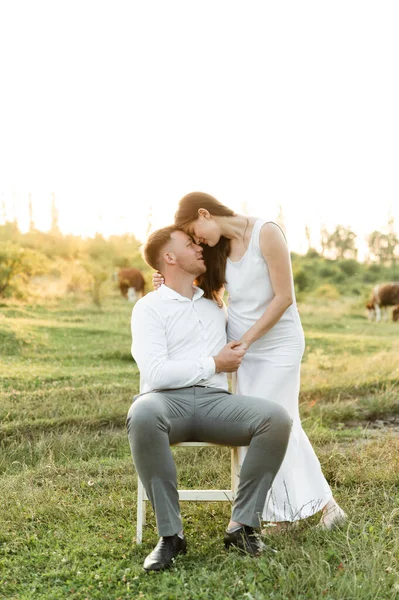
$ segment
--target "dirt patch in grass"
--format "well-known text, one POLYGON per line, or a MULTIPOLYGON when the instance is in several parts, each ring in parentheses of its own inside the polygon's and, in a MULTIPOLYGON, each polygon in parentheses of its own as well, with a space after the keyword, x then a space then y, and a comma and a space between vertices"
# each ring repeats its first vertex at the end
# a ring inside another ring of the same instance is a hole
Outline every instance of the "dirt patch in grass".
POLYGON ((371 420, 351 420, 344 423, 344 427, 350 429, 362 429, 372 431, 375 433, 379 433, 383 434, 388 433, 393 433, 399 435, 399 415, 387 415, 382 418, 371 420))

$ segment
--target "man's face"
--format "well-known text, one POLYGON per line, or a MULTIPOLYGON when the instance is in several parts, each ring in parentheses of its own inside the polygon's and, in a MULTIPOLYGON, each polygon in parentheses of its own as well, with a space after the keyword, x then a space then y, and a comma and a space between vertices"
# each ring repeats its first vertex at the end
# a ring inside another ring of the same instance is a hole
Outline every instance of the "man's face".
POLYGON ((178 230, 171 234, 171 241, 167 248, 167 252, 174 256, 177 265, 184 271, 196 277, 205 272, 206 268, 202 255, 203 250, 202 247, 196 244, 191 237, 182 231, 178 230))

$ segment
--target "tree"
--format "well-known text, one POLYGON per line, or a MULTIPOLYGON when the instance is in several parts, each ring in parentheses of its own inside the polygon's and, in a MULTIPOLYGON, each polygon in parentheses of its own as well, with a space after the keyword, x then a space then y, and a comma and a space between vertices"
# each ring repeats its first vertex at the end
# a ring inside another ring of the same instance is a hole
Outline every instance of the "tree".
POLYGON ((307 242, 308 250, 308 252, 311 248, 311 231, 309 226, 307 225, 305 225, 305 234, 307 242))
POLYGON ((355 246, 355 243, 357 236, 351 229, 338 224, 332 233, 330 233, 324 228, 322 231, 322 238, 321 243, 323 251, 323 255, 329 254, 332 258, 337 259, 351 258, 356 259, 357 257, 357 250, 355 246))
POLYGON ((2 225, 0 225, 0 242, 4 242, 8 241, 9 242, 20 243, 21 234, 18 227, 17 223, 13 221, 7 221, 2 225))
POLYGON ((32 195, 29 191, 29 232, 30 232, 34 231, 35 227, 34 221, 33 218, 33 212, 32 199, 32 195))
POLYGON ((396 233, 395 228, 394 217, 391 215, 388 220, 388 235, 387 233, 388 238, 387 243, 388 241, 387 247, 392 266, 396 263, 396 249, 399 244, 399 240, 396 233))
POLYGON ((101 309, 103 285, 108 279, 109 281, 112 271, 112 266, 108 262, 103 263, 89 259, 82 263, 84 267, 91 277, 92 283, 91 289, 92 299, 94 303, 101 309))
POLYGON ((395 232, 385 233, 375 230, 369 235, 367 239, 370 252, 370 256, 382 264, 390 261, 393 265, 395 262, 395 252, 399 242, 395 232))
POLYGON ((16 244, 9 242, 0 242, 0 297, 5 295, 7 290, 9 287, 13 278, 23 271, 22 267, 23 257, 22 248, 16 244))
POLYGON ((277 224, 280 226, 284 233, 286 232, 285 221, 285 216, 283 210, 282 204, 279 204, 279 209, 278 214, 276 220, 277 224))
POLYGON ((394 266, 396 261, 396 251, 399 245, 399 240, 395 228, 394 218, 391 212, 388 217, 388 221, 387 226, 383 227, 381 231, 375 230, 365 239, 368 243, 370 254, 370 258, 381 263, 382 264, 391 262, 391 265, 394 266))
POLYGON ((56 194, 52 193, 51 208, 51 233, 57 235, 60 233, 59 224, 58 225, 59 213, 56 204, 55 195, 56 194))
POLYGON ((152 205, 149 206, 149 211, 147 215, 147 221, 146 234, 146 238, 148 238, 152 230, 153 214, 152 205))
POLYGON ((324 225, 323 224, 320 230, 320 235, 321 255, 326 256, 328 252, 328 240, 330 235, 328 231, 324 225))
POLYGON ((140 250, 142 243, 130 234, 125 234, 117 236, 110 236, 107 241, 107 256, 112 260, 115 267, 123 268, 124 267, 136 267, 142 270, 148 268, 145 263, 141 255, 140 250))
POLYGON ((27 248, 23 248, 18 244, 9 241, 5 242, 0 242, 0 297, 5 296, 14 291, 18 288, 18 284, 25 284, 32 275, 43 273, 48 266, 46 259, 42 254, 33 250, 27 248))
POLYGON ((2 218, 1 219, 3 224, 5 224, 7 221, 7 216, 6 205, 4 199, 2 199, 1 206, 1 214, 2 218))

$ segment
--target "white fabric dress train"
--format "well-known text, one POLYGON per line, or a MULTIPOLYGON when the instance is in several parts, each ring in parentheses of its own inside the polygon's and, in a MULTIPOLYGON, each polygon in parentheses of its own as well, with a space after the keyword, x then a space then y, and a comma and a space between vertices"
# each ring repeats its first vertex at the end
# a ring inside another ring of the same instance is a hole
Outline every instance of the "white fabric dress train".
MULTIPOLYGON (((305 346, 303 331, 295 300, 293 304, 288 308, 274 327, 252 345, 243 360, 236 377, 235 386, 238 393, 266 398, 284 406, 293 420, 293 427, 285 458, 266 500, 262 520, 274 522, 285 521, 295 521, 311 516, 323 508, 332 497, 332 492, 322 473, 319 461, 301 425, 298 402, 300 382, 300 365, 305 346)), ((239 261, 233 262, 228 258, 226 268, 226 288, 229 294, 228 319, 228 341, 238 340, 263 314, 274 295, 267 264, 262 255, 259 243, 260 230, 266 221, 256 220, 247 251, 239 261)), ((245 456, 246 448, 241 448, 240 453, 241 463, 245 456)))

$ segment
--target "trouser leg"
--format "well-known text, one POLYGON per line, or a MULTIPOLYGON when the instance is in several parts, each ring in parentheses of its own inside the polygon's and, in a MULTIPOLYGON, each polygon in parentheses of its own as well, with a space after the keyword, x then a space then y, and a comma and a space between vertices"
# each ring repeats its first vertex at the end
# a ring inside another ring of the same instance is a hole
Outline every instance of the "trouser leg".
POLYGON ((254 527, 259 527, 267 494, 283 460, 287 446, 292 422, 286 410, 277 404, 261 398, 239 395, 232 395, 222 391, 218 393, 208 389, 196 392, 196 437, 201 440, 213 443, 238 446, 248 446, 248 451, 241 468, 239 489, 233 506, 232 519, 237 522, 254 527))
POLYGON ((160 393, 150 393, 137 398, 133 403, 128 414, 127 421, 128 437, 135 466, 156 515, 157 527, 160 536, 169 536, 178 533, 182 528, 178 497, 176 468, 169 444, 187 440, 190 436, 191 418, 189 407, 191 403, 187 397, 171 398, 170 392, 167 397, 160 393))
POLYGON ((200 441, 233 446, 249 446, 240 474, 240 483, 233 507, 232 520, 254 527, 258 527, 268 491, 284 457, 291 428, 291 420, 286 411, 278 405, 261 398, 230 394, 222 390, 194 387, 147 394, 135 400, 129 412, 127 421, 129 440, 135 466, 156 514, 158 531, 161 536, 173 535, 182 529, 178 499, 176 470, 169 444, 185 441, 200 441))

